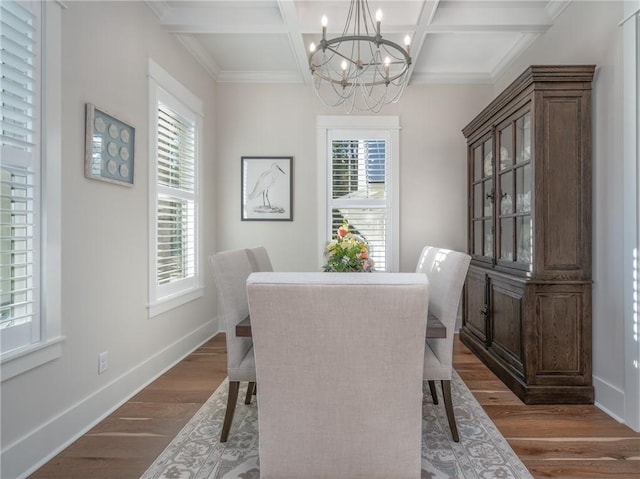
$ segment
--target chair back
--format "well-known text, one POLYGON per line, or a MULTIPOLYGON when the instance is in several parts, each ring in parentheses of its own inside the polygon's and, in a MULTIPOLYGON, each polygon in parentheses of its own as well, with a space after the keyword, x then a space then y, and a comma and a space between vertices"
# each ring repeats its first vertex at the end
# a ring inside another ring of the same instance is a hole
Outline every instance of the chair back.
POLYGON ((441 363, 451 366, 452 362, 453 343, 457 314, 464 284, 471 258, 468 254, 452 250, 429 246, 425 246, 422 251, 416 269, 416 273, 425 273, 429 281, 429 310, 445 325, 447 332, 446 338, 440 339, 428 339, 427 342, 438 358, 441 363))
POLYGON ((240 337, 235 336, 235 326, 249 314, 246 290, 246 281, 252 271, 248 255, 244 249, 239 249, 216 253, 209 258, 215 281, 218 298, 219 311, 224 319, 226 330, 227 358, 229 381, 236 381, 255 380, 255 371, 245 371, 241 369, 242 360, 246 357, 253 344, 252 338, 240 337))
POLYGON ((259 447, 261 478, 419 478, 421 467, 421 413, 424 342, 428 296, 427 279, 422 273, 253 273, 246 282, 252 325, 258 392, 259 447))
POLYGON ((271 262, 266 249, 261 246, 250 248, 246 249, 253 272, 269 272, 273 271, 272 263, 271 262))

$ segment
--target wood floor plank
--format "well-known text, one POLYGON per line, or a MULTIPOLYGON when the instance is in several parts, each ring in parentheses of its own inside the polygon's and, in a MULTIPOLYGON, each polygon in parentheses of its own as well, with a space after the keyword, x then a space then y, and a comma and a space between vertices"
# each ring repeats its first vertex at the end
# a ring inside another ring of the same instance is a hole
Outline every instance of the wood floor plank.
POLYGON ((481 390, 472 390, 473 396, 477 399, 480 404, 484 406, 487 405, 522 405, 521 401, 513 392, 509 391, 481 390))
POLYGON ((613 420, 603 412, 594 406, 588 405, 540 405, 530 406, 492 405, 486 404, 483 408, 505 437, 587 437, 591 436, 598 437, 638 437, 636 433, 629 428, 613 420))
POLYGON ((138 479, 148 467, 147 461, 144 457, 133 459, 111 458, 81 457, 82 458, 57 456, 50 463, 29 477, 41 479, 138 479))
POLYGON ((507 438, 509 443, 518 456, 523 460, 546 460, 551 459, 564 460, 633 460, 640 464, 640 439, 627 437, 592 437, 586 438, 570 437, 562 438, 507 438))
POLYGON ((640 462, 636 461, 571 461, 573 460, 557 461, 532 460, 525 463, 533 476, 537 479, 547 478, 560 479, 638 479, 640 472, 640 462))

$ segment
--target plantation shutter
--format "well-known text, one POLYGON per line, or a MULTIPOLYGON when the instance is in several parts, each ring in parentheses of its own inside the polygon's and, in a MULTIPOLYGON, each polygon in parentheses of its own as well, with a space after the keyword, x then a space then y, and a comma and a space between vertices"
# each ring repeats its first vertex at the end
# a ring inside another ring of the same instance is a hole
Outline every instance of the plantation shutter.
POLYGON ((158 154, 157 167, 158 188, 157 209, 157 284, 162 285, 193 277, 195 273, 195 199, 196 131, 195 124, 166 105, 159 101, 157 111, 158 117, 157 150, 158 154))
POLYGON ((331 140, 330 189, 331 230, 333 236, 345 218, 347 220, 353 233, 361 236, 369 244, 370 256, 374 261, 376 271, 385 271, 387 267, 388 242, 387 237, 389 222, 388 167, 389 163, 387 156, 389 151, 387 139, 340 138, 331 140))
POLYGON ((40 154, 39 150, 40 92, 40 56, 39 49, 41 29, 37 10, 31 11, 18 2, 3 0, 0 4, 0 87, 1 91, 0 114, 0 257, 0 310, 1 348, 3 353, 40 340, 39 288, 39 190, 40 154))

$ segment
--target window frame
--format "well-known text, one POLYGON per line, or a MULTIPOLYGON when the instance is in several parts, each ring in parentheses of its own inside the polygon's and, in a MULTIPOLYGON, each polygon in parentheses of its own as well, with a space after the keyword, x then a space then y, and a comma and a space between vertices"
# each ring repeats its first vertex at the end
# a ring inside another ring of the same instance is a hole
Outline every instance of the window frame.
POLYGON ((317 127, 318 207, 318 265, 320 269, 324 263, 324 249, 327 242, 331 240, 331 209, 330 194, 331 142, 337 132, 341 138, 350 133, 357 136, 353 139, 361 138, 374 139, 384 138, 389 141, 387 173, 388 177, 387 186, 387 197, 389 217, 387 236, 385 242, 387 267, 386 271, 398 271, 399 265, 399 134, 400 127, 398 116, 317 116, 317 127))
POLYGON ((62 356, 62 344, 65 339, 62 333, 61 296, 61 244, 62 152, 61 148, 62 128, 61 112, 62 108, 62 64, 61 41, 62 5, 57 2, 42 2, 40 30, 42 60, 40 89, 41 93, 39 146, 40 152, 40 177, 38 182, 40 193, 40 202, 37 207, 40 217, 40 232, 39 236, 40 252, 38 264, 40 289, 39 300, 40 339, 26 346, 5 352, 0 353, 0 381, 5 381, 58 358, 62 356))
POLYGON ((640 303, 638 299, 640 287, 639 275, 640 267, 640 167, 638 163, 640 150, 640 0, 625 3, 624 17, 621 22, 623 42, 623 161, 624 181, 623 185, 624 199, 623 210, 624 226, 623 231, 624 277, 623 281, 624 289, 624 392, 622 412, 624 422, 636 431, 640 431, 640 336, 639 328, 640 316, 640 303))
POLYGON ((149 78, 149 228, 148 294, 147 315, 151 318, 192 301, 203 296, 202 277, 200 263, 202 242, 201 237, 201 215, 202 193, 201 182, 203 106, 202 101, 193 94, 154 61, 149 59, 148 70, 149 78), (195 169, 194 194, 194 256, 194 276, 169 285, 157 285, 157 200, 163 189, 158 184, 157 163, 157 106, 160 101, 178 113, 195 122, 195 169))

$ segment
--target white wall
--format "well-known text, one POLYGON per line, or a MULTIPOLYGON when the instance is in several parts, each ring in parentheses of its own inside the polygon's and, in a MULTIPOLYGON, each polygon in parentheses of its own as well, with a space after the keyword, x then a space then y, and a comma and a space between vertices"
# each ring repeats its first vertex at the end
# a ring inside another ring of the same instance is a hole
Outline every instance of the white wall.
POLYGON ((593 164, 593 331, 593 368, 596 403, 611 414, 620 419, 624 418, 624 320, 623 285, 624 279, 623 218, 623 169, 622 136, 623 100, 622 29, 619 24, 623 17, 623 6, 621 2, 601 1, 573 1, 561 15, 554 26, 525 52, 498 81, 495 87, 496 95, 530 64, 597 64, 593 90, 593 164))
POLYGON ((74 2, 62 13, 62 179, 62 334, 66 337, 61 358, 2 383, 2 478, 13 478, 34 467, 162 371, 180 359, 217 330, 215 293, 205 258, 202 265, 205 281, 204 297, 153 319, 147 319, 147 304, 148 102, 147 64, 149 56, 201 98, 205 106, 204 131, 204 250, 207 255, 215 249, 214 144, 214 82, 177 41, 162 30, 156 17, 143 2, 74 2), (136 127, 135 185, 130 188, 84 178, 85 102, 91 103, 136 127), (109 369, 102 375, 97 374, 97 355, 104 350, 109 353, 109 369))
MULTIPOLYGON (((319 269, 318 257, 323 245, 318 243, 317 193, 316 122, 317 115, 342 114, 341 110, 324 107, 309 85, 269 85, 219 84, 216 91, 218 175, 217 179, 218 223, 225 226, 217 229, 217 246, 222 250, 263 244, 269 251, 275 270, 310 271, 319 269), (242 155, 294 156, 294 222, 241 222, 240 217, 240 168, 242 155)), ((466 145, 461 130, 490 100, 492 89, 489 85, 409 85, 399 104, 386 106, 381 114, 400 116, 400 271, 414 271, 420 251, 426 243, 462 250, 467 249, 466 228, 466 145)))

